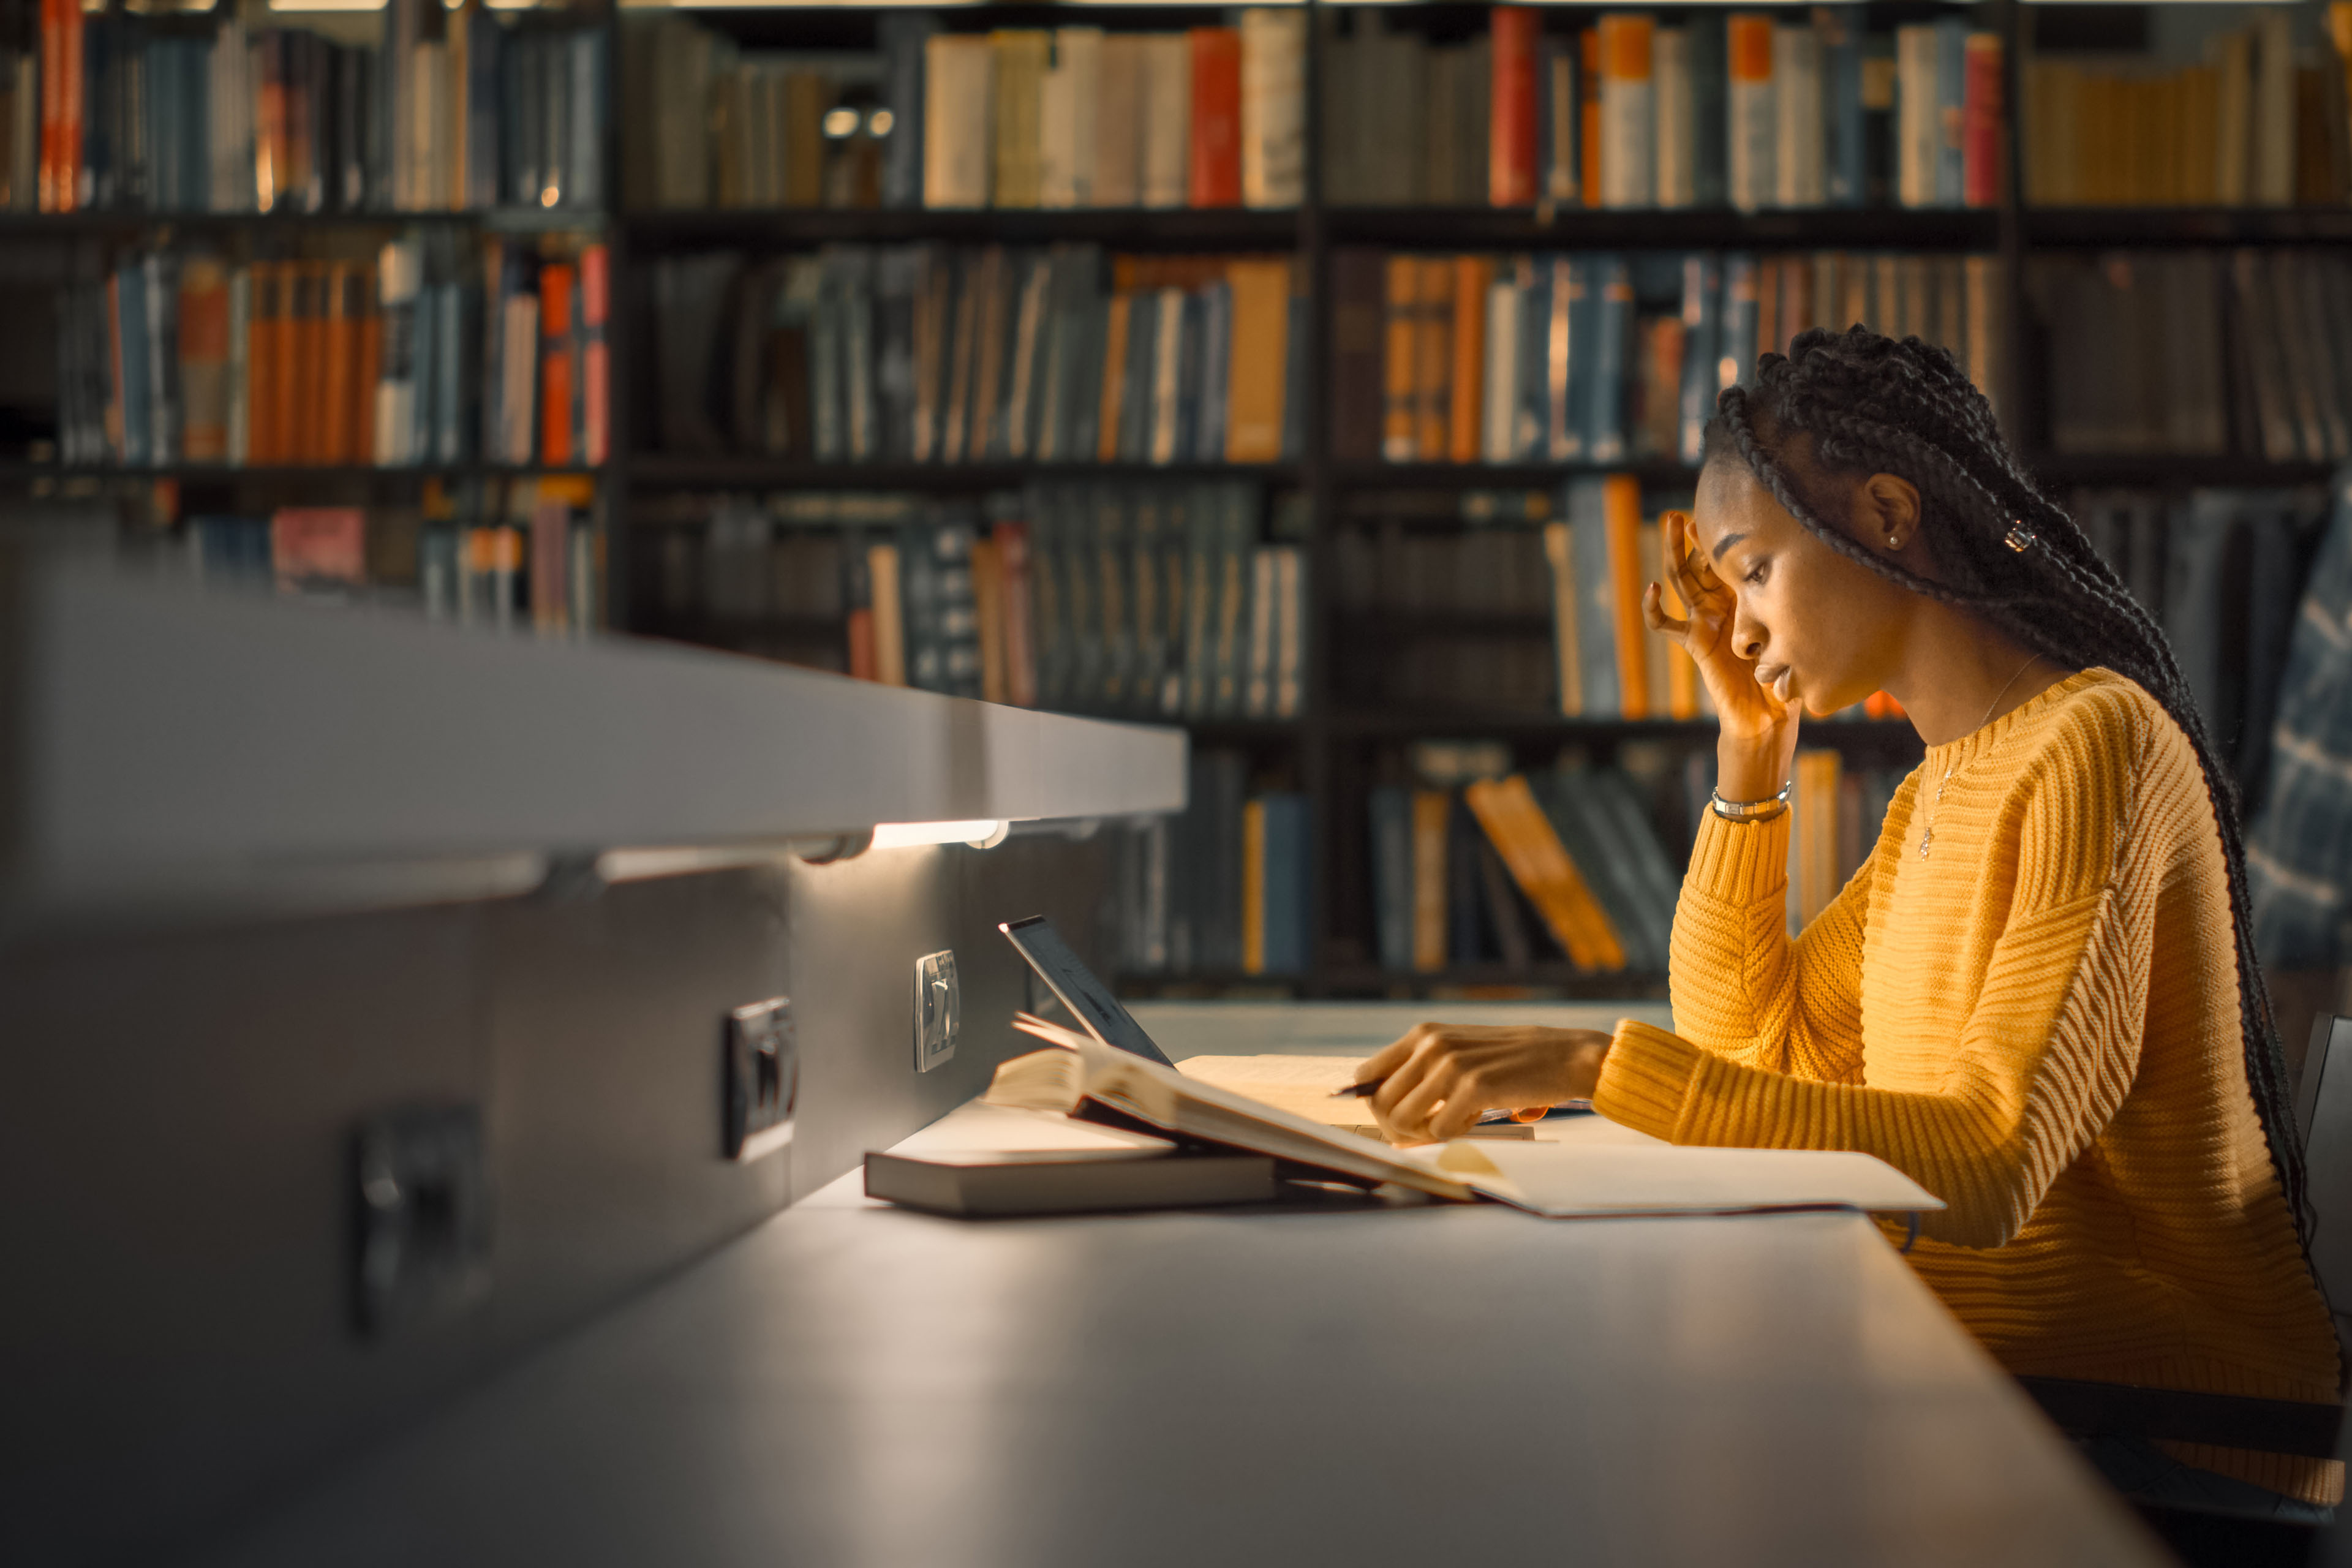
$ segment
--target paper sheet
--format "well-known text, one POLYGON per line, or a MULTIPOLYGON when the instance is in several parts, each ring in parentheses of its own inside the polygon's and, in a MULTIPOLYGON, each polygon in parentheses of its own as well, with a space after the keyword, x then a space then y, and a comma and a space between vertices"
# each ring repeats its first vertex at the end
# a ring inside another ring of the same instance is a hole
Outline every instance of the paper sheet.
POLYGON ((1177 1064, 1180 1071, 1191 1077, 1331 1127, 1372 1128, 1375 1121, 1366 1100, 1333 1097, 1336 1091, 1354 1082, 1362 1058, 1314 1056, 1191 1056, 1177 1064))
POLYGON ((1619 1214, 1731 1213, 1784 1207, 1835 1205, 1878 1212, 1932 1211, 1947 1206, 1906 1175, 1872 1155, 1849 1152, 1702 1148, 1618 1143, 1513 1143, 1457 1141, 1436 1149, 1404 1152, 1506 1202, 1555 1217, 1619 1214))

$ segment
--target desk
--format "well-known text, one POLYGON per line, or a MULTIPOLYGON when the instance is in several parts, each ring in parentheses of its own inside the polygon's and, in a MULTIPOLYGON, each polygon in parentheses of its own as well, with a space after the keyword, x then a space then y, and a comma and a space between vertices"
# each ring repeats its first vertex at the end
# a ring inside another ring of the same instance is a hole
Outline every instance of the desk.
POLYGON ((2162 1553, 1860 1216, 1823 1215, 1554 1223, 1490 1205, 1392 1211, 1187 1214, 968 1223, 865 1205, 852 1175, 487 1387, 206 1560, 240 1565, 566 1563, 783 1568, 1136 1568, 1480 1563, 2027 1565, 2160 1564, 2162 1553))

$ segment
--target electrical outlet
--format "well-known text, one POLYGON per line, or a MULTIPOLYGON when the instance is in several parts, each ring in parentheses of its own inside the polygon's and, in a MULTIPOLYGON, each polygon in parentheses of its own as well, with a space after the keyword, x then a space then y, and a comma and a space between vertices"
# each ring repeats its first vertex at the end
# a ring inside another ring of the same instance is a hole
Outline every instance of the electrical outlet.
POLYGON ((755 1161, 789 1145, 793 1136, 798 1071, 796 1037, 789 999, 782 996, 732 1009, 726 1022, 723 1058, 722 1149, 727 1158, 740 1162, 755 1161))
POLYGON ((916 1070, 925 1073, 953 1058, 960 1023, 961 1006, 955 957, 951 950, 924 956, 917 961, 914 989, 913 1032, 916 1070))
POLYGON ((375 1336, 461 1310, 487 1296, 489 1284, 489 1214, 480 1118, 474 1105, 411 1107, 377 1115, 362 1123, 352 1139, 352 1196, 355 1205, 355 1314, 362 1331, 375 1336))

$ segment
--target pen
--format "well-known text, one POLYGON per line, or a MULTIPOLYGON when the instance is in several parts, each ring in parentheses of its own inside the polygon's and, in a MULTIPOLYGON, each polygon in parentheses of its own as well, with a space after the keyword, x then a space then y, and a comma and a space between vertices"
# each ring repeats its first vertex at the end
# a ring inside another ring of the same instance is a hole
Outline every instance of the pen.
POLYGON ((1350 1097, 1360 1098, 1370 1098, 1388 1079, 1384 1074, 1381 1078, 1353 1084, 1332 1092, 1332 1098, 1350 1097))

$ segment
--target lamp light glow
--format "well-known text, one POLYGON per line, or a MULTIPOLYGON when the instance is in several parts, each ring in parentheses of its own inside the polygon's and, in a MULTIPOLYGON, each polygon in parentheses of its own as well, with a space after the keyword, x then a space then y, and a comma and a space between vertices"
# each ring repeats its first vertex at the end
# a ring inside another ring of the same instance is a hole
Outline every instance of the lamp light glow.
POLYGON ((984 847, 1002 840, 1010 828, 1008 823, 996 819, 903 824, 878 824, 873 828, 872 847, 877 849, 940 844, 967 843, 984 847))

